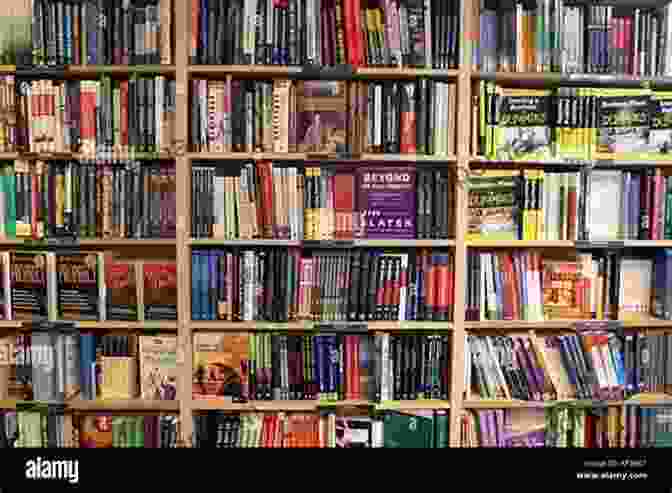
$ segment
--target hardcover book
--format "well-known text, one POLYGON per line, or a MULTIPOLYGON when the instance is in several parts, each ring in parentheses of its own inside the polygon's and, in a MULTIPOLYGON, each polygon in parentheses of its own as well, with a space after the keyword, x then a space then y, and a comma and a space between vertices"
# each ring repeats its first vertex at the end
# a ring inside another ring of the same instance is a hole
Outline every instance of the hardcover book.
POLYGON ((139 341, 139 352, 141 392, 142 399, 157 400, 175 400, 177 396, 177 338, 173 336, 140 336, 139 341))
POLYGON ((138 309, 139 301, 138 284, 137 279, 139 267, 135 261, 119 259, 115 259, 108 255, 105 263, 107 320, 134 321, 138 321, 138 309))
POLYGON ((57 289, 59 318, 63 320, 98 320, 102 319, 100 312, 101 292, 101 285, 99 277, 98 253, 82 253, 70 255, 56 255, 57 280, 57 289))
POLYGON ((249 334, 209 334, 199 333, 194 336, 194 369, 192 393, 194 399, 214 398, 230 400, 246 399, 247 369, 249 362, 249 334))
POLYGON ((12 306, 15 319, 31 321, 40 320, 47 320, 48 314, 47 255, 41 252, 23 252, 11 252, 11 288, 12 306))
MULTIPOLYGON (((296 107, 296 147, 298 152, 315 153, 344 153, 350 150, 347 134, 348 105, 347 86, 343 81, 331 81, 311 80, 309 81, 298 81, 296 89, 297 98, 296 107)), ((290 120, 295 116, 290 114, 290 120)))
POLYGON ((144 307, 144 320, 177 320, 177 282, 176 265, 174 261, 169 261, 157 262, 154 261, 150 262, 145 262, 143 266, 144 278, 144 293, 143 297, 144 307))

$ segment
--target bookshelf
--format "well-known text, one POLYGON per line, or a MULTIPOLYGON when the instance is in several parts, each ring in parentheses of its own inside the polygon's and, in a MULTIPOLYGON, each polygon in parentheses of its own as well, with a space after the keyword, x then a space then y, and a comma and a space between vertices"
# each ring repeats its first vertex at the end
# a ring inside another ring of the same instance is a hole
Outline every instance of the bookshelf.
MULTIPOLYGON (((466 256, 471 249, 509 249, 528 248, 563 251, 575 251, 577 242, 556 240, 466 240, 469 177, 478 170, 506 168, 543 168, 548 163, 493 161, 471 154, 472 126, 463 115, 472 115, 473 82, 484 79, 524 88, 553 87, 565 82, 582 80, 579 76, 554 73, 481 72, 471 63, 473 44, 478 42, 478 22, 472 14, 479 4, 478 0, 462 0, 460 21, 462 37, 459 69, 441 70, 373 67, 354 70, 352 78, 364 80, 411 80, 422 77, 454 81, 457 87, 456 154, 438 157, 362 153, 355 160, 385 163, 408 162, 439 162, 456 173, 454 218, 455 234, 451 240, 354 240, 352 247, 449 247, 454 253, 454 300, 452 322, 398 322, 372 321, 357 325, 370 333, 426 329, 451 335, 450 395, 448 400, 393 401, 372 405, 369 401, 349 400, 332 403, 316 401, 252 401, 244 404, 192 399, 193 334, 199 332, 288 331, 299 333, 315 330, 320 322, 236 322, 191 320, 191 251, 197 247, 257 246, 303 247, 304 241, 195 239, 191 235, 191 166, 194 161, 250 160, 303 161, 338 160, 337 156, 314 156, 306 153, 242 152, 218 153, 189 151, 189 87, 193 78, 222 78, 259 79, 287 78, 300 73, 301 67, 227 65, 190 65, 192 1, 173 0, 174 65, 122 66, 68 66, 62 77, 76 79, 105 74, 123 78, 136 73, 164 75, 175 78, 176 122, 173 152, 158 154, 159 159, 173 159, 176 164, 176 200, 177 222, 175 239, 141 240, 124 239, 82 240, 78 245, 88 248, 161 249, 175 256, 177 265, 178 293, 178 320, 174 322, 80 322, 79 327, 112 332, 154 332, 176 333, 178 338, 177 360, 179 369, 178 396, 177 401, 105 400, 69 402, 68 407, 73 413, 111 412, 115 413, 178 412, 181 420, 180 430, 182 441, 190 443, 193 432, 192 416, 195 412, 213 410, 250 412, 273 411, 317 411, 322 408, 372 407, 376 409, 450 409, 450 446, 458 447, 460 443, 460 414, 465 409, 512 409, 547 408, 559 402, 533 402, 514 400, 477 400, 464 398, 465 346, 467 334, 502 334, 532 330, 551 333, 574 330, 572 321, 465 321, 465 286, 467 282, 466 256)), ((600 84, 636 87, 649 84, 672 84, 672 79, 619 77, 605 75, 584 79, 600 84)), ((0 159, 79 159, 77 154, 34 154, 0 153, 0 159)), ((650 248, 672 248, 672 240, 629 240, 622 242, 625 247, 650 248)), ((672 321, 649 320, 623 323, 625 328, 672 329, 672 321)), ((654 394, 632 397, 627 403, 670 403, 672 396, 654 394)), ((13 12, 30 13, 30 0, 7 1, 13 12)), ((0 323, 0 332, 7 333, 20 329, 20 323, 0 323)), ((15 66, 0 66, 0 73, 15 73, 15 66)), ((670 160, 654 162, 655 167, 672 167, 670 160)), ((1 241, 0 246, 9 249, 20 241, 1 241)), ((0 401, 0 408, 14 407, 16 402, 0 401)), ((612 401, 609 406, 624 406, 627 401, 612 401)))

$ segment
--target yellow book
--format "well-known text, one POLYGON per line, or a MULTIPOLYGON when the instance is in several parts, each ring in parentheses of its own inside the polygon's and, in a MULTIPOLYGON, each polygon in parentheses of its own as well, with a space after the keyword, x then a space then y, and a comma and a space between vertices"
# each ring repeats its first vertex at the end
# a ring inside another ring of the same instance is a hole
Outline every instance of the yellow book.
POLYGON ((521 161, 543 161, 552 158, 552 142, 549 115, 551 90, 526 90, 503 88, 498 88, 499 99, 498 106, 497 123, 495 133, 495 159, 521 161))

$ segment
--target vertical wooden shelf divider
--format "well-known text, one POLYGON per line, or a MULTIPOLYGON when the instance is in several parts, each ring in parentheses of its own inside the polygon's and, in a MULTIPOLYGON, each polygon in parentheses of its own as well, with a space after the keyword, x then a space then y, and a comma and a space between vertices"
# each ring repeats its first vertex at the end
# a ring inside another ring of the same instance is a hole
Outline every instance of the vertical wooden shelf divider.
POLYGON ((192 339, 190 326, 191 312, 190 294, 191 290, 191 266, 189 241, 191 228, 190 219, 190 163, 186 155, 188 140, 188 91, 189 83, 187 70, 189 42, 190 38, 191 0, 174 0, 175 49, 174 54, 176 85, 176 130, 174 147, 176 163, 176 212, 177 216, 176 255, 178 282, 178 350, 177 354, 179 373, 179 399, 181 439, 190 446, 192 442, 193 425, 191 400, 192 348, 192 339))
POLYGON ((450 420, 449 441, 451 447, 460 447, 460 417, 462 409, 462 403, 464 379, 465 314, 466 256, 466 220, 468 192, 468 171, 470 155, 471 85, 471 42, 472 29, 471 18, 472 0, 462 0, 461 9, 461 50, 458 71, 457 85, 456 144, 457 155, 455 184, 456 188, 455 210, 448 212, 455 215, 454 288, 454 302, 451 368, 450 420))

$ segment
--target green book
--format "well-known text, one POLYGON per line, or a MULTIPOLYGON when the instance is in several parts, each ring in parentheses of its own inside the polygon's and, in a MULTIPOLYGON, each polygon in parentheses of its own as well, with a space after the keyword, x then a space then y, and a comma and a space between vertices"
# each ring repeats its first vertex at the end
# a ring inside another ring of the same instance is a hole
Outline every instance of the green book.
POLYGON ((384 448, 411 448, 416 449, 429 448, 433 448, 434 428, 433 417, 393 412, 387 412, 384 418, 384 427, 383 432, 384 444, 384 448))

